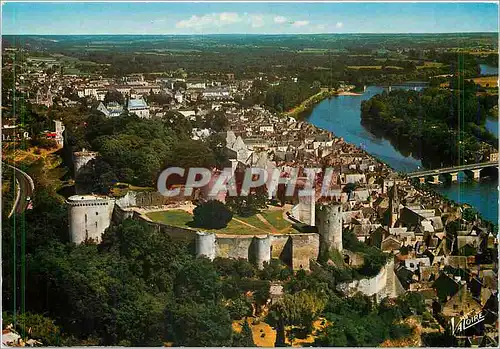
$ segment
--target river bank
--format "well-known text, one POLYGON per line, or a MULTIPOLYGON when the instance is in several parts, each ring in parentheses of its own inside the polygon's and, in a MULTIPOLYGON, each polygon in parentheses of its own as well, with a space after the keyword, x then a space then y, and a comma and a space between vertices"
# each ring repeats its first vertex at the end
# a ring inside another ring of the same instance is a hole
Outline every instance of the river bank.
MULTIPOLYGON (((337 95, 337 97, 329 98, 317 103, 307 115, 303 115, 304 120, 319 128, 327 130, 339 137, 363 150, 378 161, 384 163, 395 172, 405 173, 423 169, 421 161, 410 153, 402 153, 389 141, 373 134, 361 125, 361 102, 383 92, 384 88, 380 86, 368 86, 365 92, 360 95, 337 95)), ((459 205, 470 204, 487 220, 495 224, 498 222, 498 180, 494 179, 470 184, 466 178, 459 178, 459 183, 455 184, 449 183, 425 189, 437 193, 445 201, 453 202, 459 205)))
POLYGON ((339 92, 335 95, 342 96, 360 96, 363 94, 361 93, 354 92, 348 91, 341 91, 343 92, 339 92))
POLYGON ((298 106, 287 112, 283 113, 284 116, 289 117, 298 118, 305 113, 311 110, 317 104, 324 100, 324 99, 332 97, 338 93, 336 90, 326 88, 322 88, 320 92, 310 97, 304 101, 298 106))
POLYGON ((326 99, 336 96, 360 96, 363 94, 356 92, 339 90, 335 90, 326 88, 322 88, 320 92, 310 97, 304 101, 298 106, 287 112, 283 113, 284 116, 289 117, 298 118, 302 118, 310 112, 314 107, 316 105, 326 99))
POLYGON ((420 92, 409 90, 402 90, 376 96, 361 103, 361 121, 363 126, 378 137, 388 139, 398 151, 415 154, 422 162, 426 169, 432 169, 457 165, 458 164, 483 162, 488 161, 490 155, 499 152, 496 148, 498 140, 485 126, 489 100, 482 98, 475 98, 475 91, 466 90, 463 98, 470 102, 463 102, 463 110, 472 111, 462 116, 463 124, 456 122, 450 126, 450 119, 455 120, 460 115, 452 110, 448 111, 451 105, 455 105, 460 99, 456 92, 448 89, 427 89, 420 92), (474 108, 482 111, 475 112, 474 108))

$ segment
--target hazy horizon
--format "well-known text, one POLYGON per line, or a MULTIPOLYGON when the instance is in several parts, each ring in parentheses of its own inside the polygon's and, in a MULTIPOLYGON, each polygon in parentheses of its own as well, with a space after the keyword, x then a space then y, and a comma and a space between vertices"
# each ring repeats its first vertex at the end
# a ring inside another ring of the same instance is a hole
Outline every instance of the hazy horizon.
POLYGON ((126 3, 116 2, 101 3, 89 2, 64 3, 22 2, 5 2, 2 6, 2 35, 194 35, 245 34, 270 35, 333 34, 432 34, 455 33, 498 33, 498 3, 485 2, 473 3, 428 3, 320 3, 251 3, 173 2, 126 3))
POLYGON ((376 33, 367 32, 351 33, 276 33, 210 33, 178 34, 147 34, 125 33, 119 34, 107 33, 85 34, 38 34, 34 33, 14 34, 1 34, 4 36, 37 36, 41 37, 52 36, 57 36, 61 37, 66 36, 229 36, 233 35, 240 36, 291 36, 295 35, 308 36, 331 35, 336 35, 340 36, 345 35, 355 36, 360 35, 427 35, 458 34, 499 34, 499 31, 479 31, 467 32, 430 32, 426 33, 422 32, 376 33))

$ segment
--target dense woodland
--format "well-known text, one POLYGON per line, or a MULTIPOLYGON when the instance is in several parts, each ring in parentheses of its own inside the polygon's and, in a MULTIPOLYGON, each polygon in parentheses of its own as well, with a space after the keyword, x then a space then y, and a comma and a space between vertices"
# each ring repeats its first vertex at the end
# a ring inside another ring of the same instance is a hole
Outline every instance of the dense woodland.
POLYGON ((497 148, 497 138, 483 127, 489 112, 497 102, 496 96, 476 95, 476 86, 473 82, 465 81, 461 82, 457 80, 450 81, 452 89, 428 88, 421 92, 398 90, 378 95, 362 103, 362 122, 374 132, 382 135, 396 144, 397 148, 407 153, 411 153, 422 159, 423 165, 427 168, 441 167, 445 165, 455 165, 487 160, 478 158, 481 154, 481 142, 497 148))
POLYGON ((284 111, 288 111, 301 103, 310 97, 320 92, 321 83, 319 81, 315 81, 311 84, 304 81, 297 82, 289 81, 283 81, 278 84, 272 85, 266 82, 255 80, 251 90, 240 103, 244 106, 263 105, 270 111, 279 113, 284 111))

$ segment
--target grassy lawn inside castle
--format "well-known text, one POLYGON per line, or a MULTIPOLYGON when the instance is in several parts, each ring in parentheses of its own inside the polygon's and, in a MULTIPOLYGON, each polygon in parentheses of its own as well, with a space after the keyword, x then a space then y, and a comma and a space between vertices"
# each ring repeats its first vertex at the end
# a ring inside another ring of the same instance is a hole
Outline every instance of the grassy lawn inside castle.
MULTIPOLYGON (((202 229, 205 231, 209 231, 222 234, 241 235, 259 235, 273 233, 279 233, 283 234, 290 233, 294 231, 290 222, 286 221, 283 217, 283 210, 265 210, 260 213, 263 219, 262 221, 256 214, 248 217, 243 217, 235 215, 226 227, 221 229, 202 229)), ((153 221, 159 222, 170 225, 191 229, 202 230, 192 226, 192 216, 189 212, 182 210, 166 210, 146 213, 146 216, 153 221)))

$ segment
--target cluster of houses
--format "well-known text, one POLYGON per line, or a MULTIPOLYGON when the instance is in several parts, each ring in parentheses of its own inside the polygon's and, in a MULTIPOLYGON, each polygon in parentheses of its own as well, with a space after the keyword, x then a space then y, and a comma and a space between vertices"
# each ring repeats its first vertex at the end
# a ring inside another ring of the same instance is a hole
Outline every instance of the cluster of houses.
MULTIPOLYGON (((341 139, 301 121, 279 118, 260 108, 256 107, 227 113, 231 128, 226 133, 226 143, 234 161, 245 167, 255 166, 267 168, 279 168, 283 171, 296 167, 329 167, 334 170, 329 190, 343 206, 343 227, 354 234, 358 240, 394 256, 395 264, 394 270, 402 291, 413 291, 422 294, 430 312, 445 326, 461 319, 483 316, 481 335, 457 333, 457 338, 462 338, 470 344, 495 344, 498 314, 498 268, 496 252, 498 244, 497 237, 477 218, 472 221, 462 219, 462 207, 445 202, 438 196, 416 188, 409 180, 402 178, 355 146, 349 145, 341 139)), ((354 266, 364 263, 361 257, 346 253, 345 257, 348 264, 354 266)), ((315 225, 307 220, 314 216, 309 213, 300 219, 305 223, 315 225)), ((319 202, 325 200, 317 189, 315 200, 319 202)))
MULTIPOLYGON (((125 99, 134 100, 146 99, 151 94, 160 95, 169 102, 162 105, 151 105, 152 112, 160 112, 166 107, 176 109, 186 107, 193 104, 215 102, 227 102, 232 100, 235 96, 244 94, 251 86, 251 81, 236 81, 232 73, 220 80, 207 81, 196 79, 172 78, 156 78, 152 80, 146 80, 142 74, 133 74, 120 79, 94 78, 77 75, 68 75, 56 70, 49 75, 46 71, 47 66, 60 65, 58 61, 52 58, 46 60, 30 62, 30 69, 26 69, 18 78, 17 87, 20 91, 26 92, 31 102, 35 104, 50 107, 55 103, 64 106, 77 105, 82 98, 91 101, 104 102, 110 91, 120 93, 125 99)), ((115 115, 119 108, 112 104, 103 106, 109 110, 110 116, 115 115)), ((148 113, 140 111, 141 117, 149 117, 148 113)), ((135 106, 123 105, 124 110, 135 106)))

